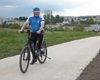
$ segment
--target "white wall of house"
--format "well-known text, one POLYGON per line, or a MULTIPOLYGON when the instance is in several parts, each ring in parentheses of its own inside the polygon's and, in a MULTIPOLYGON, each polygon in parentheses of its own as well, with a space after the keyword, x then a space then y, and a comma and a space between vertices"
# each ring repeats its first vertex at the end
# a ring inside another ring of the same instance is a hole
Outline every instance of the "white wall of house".
POLYGON ((23 25, 25 21, 19 21, 19 25, 22 26, 23 25))
POLYGON ((64 22, 67 21, 68 21, 70 24, 73 18, 74 21, 75 22, 79 23, 80 19, 79 17, 69 16, 63 16, 64 18, 64 22))
POLYGON ((6 21, 6 24, 12 24, 16 23, 16 21, 6 21))
POLYGON ((96 24, 95 25, 91 25, 92 29, 92 30, 99 31, 100 29, 100 25, 96 24))

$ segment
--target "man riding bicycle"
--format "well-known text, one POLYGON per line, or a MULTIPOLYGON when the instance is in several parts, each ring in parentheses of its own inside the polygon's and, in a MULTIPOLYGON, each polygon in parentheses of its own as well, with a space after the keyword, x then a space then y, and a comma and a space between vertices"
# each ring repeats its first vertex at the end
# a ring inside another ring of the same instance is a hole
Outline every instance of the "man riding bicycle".
POLYGON ((36 54, 33 52, 32 51, 33 59, 31 63, 30 62, 31 65, 35 63, 37 60, 37 55, 39 55, 41 51, 42 50, 40 50, 43 38, 44 32, 43 30, 44 26, 44 18, 40 16, 40 9, 38 8, 34 8, 33 11, 33 16, 29 17, 23 25, 21 29, 20 28, 19 33, 23 31, 28 24, 30 24, 31 34, 31 38, 34 44, 34 47, 36 45, 37 37, 39 38, 39 42, 37 52, 37 54, 36 54))

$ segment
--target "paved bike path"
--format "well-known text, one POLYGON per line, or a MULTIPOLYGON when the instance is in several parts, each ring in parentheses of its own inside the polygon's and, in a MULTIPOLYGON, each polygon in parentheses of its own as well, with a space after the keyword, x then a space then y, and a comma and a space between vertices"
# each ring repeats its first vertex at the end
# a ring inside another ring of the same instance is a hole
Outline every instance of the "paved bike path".
POLYGON ((49 60, 47 59, 46 63, 42 64, 38 64, 40 63, 38 62, 34 65, 30 65, 28 70, 27 73, 23 74, 20 72, 19 67, 19 55, 17 56, 12 57, 0 60, 0 80, 76 80, 79 75, 80 75, 83 70, 89 63, 97 54, 100 48, 100 37, 98 36, 96 37, 92 37, 84 39, 72 41, 72 42, 65 43, 49 47, 48 48, 48 56, 51 57, 51 60, 49 60))

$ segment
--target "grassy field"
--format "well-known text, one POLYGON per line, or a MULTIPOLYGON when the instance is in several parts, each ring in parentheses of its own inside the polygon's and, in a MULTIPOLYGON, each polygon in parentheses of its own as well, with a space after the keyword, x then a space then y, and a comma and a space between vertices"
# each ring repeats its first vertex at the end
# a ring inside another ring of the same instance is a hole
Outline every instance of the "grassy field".
MULTIPOLYGON (((1 29, 0 27, 0 59, 5 58, 11 56, 13 56, 19 54, 25 43, 27 38, 27 35, 25 34, 18 34, 18 30, 10 29, 1 29)), ((71 32, 59 31, 55 31, 53 32, 49 31, 45 31, 45 35, 44 38, 47 43, 48 47, 49 46, 61 43, 70 41, 83 38, 95 36, 98 36, 98 34, 94 32, 77 32, 69 31, 71 32)))

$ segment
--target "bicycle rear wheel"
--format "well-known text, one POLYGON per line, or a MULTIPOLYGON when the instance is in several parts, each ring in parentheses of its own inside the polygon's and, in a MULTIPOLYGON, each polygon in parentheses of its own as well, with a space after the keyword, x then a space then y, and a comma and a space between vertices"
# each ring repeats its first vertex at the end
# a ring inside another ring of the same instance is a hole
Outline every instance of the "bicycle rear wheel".
POLYGON ((38 61, 42 64, 46 61, 47 55, 47 49, 46 42, 44 40, 41 46, 41 53, 38 57, 38 61))
POLYGON ((19 66, 20 64, 19 68, 20 66, 20 71, 23 73, 25 73, 27 70, 29 66, 30 58, 30 50, 28 46, 25 46, 22 50, 20 55, 20 59, 19 66))

